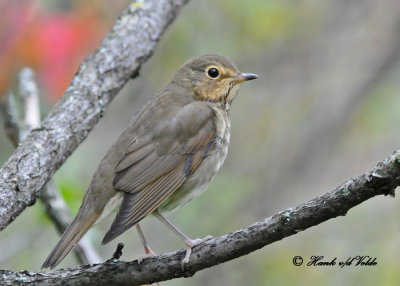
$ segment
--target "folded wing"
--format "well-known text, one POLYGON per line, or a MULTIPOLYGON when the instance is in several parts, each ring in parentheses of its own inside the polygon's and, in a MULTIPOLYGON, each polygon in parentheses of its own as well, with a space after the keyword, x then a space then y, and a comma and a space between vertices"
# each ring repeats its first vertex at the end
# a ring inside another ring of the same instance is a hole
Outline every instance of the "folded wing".
POLYGON ((151 138, 146 133, 142 136, 138 135, 131 143, 115 168, 115 175, 113 184, 115 189, 125 192, 123 202, 110 229, 103 239, 103 244, 107 243, 137 223, 147 215, 152 212, 170 195, 181 186, 184 182, 198 167, 206 156, 213 150, 216 134, 216 127, 214 123, 214 113, 212 109, 203 103, 194 102, 184 107, 171 118, 164 119, 168 122, 161 122, 152 130, 159 130, 151 133, 151 138))

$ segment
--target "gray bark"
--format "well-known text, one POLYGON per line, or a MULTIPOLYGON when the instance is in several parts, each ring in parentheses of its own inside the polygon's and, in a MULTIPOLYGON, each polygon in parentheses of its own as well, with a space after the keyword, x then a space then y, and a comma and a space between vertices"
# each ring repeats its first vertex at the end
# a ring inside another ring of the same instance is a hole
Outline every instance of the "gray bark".
POLYGON ((55 172, 75 149, 85 138, 102 116, 108 105, 130 78, 137 76, 141 66, 153 52, 159 39, 168 26, 174 19, 181 8, 188 0, 154 0, 143 2, 134 2, 125 10, 98 49, 83 62, 74 78, 66 91, 39 128, 33 129, 27 137, 22 142, 0 170, 0 231, 9 224, 27 207, 35 203, 43 186, 48 182, 55 172))

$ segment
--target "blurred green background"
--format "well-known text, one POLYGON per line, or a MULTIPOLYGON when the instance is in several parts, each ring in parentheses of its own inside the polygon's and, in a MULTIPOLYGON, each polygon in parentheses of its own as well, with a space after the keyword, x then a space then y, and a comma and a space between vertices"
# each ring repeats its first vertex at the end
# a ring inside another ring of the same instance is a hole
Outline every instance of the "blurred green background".
MULTIPOLYGON (((175 70, 188 58, 209 53, 218 53, 231 58, 241 71, 257 73, 261 79, 243 85, 231 109, 232 130, 230 151, 223 167, 206 192, 182 209, 170 215, 171 220, 191 237, 218 236, 263 219, 279 211, 326 193, 351 177, 361 174, 400 147, 400 32, 400 6, 397 1, 383 0, 274 1, 269 0, 236 1, 220 0, 190 1, 164 36, 151 59, 144 65, 139 78, 128 83, 109 108, 101 121, 55 175, 55 180, 75 214, 94 171, 104 154, 135 112, 170 80, 175 70)), ((400 281, 399 267, 400 235, 398 198, 376 197, 350 210, 347 216, 334 219, 273 244, 244 257, 197 273, 193 278, 164 281, 163 285, 397 285, 400 281), (336 257, 339 261, 358 255, 377 257, 377 265, 368 267, 295 267, 291 261, 297 254, 308 260, 311 255, 324 255, 328 261, 336 257)), ((129 1, 74 1, 0 1, 0 91, 4 100, 8 90, 15 90, 15 76, 23 65, 29 65, 35 69, 42 95, 43 117, 60 96, 82 60, 95 49, 129 1)), ((0 234, 0 269, 37 271, 57 241, 59 236, 43 211, 42 204, 38 203, 28 209, 0 234)), ((144 253, 134 228, 107 246, 101 246, 100 242, 111 222, 111 217, 87 234, 104 260, 111 257, 118 241, 126 243, 122 260, 132 260, 144 253)), ((143 222, 144 232, 157 254, 183 248, 181 241, 154 218, 146 218, 143 222)), ((0 127, 0 162, 5 163, 13 148, 0 127)), ((71 253, 59 266, 66 267, 77 264, 71 253)))

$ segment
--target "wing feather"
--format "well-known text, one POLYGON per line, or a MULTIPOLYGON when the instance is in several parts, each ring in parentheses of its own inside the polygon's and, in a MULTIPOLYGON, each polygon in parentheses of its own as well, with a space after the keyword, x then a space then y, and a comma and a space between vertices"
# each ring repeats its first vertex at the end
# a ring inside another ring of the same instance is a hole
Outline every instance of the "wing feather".
POLYGON ((147 157, 154 150, 153 146, 152 146, 146 142, 141 144, 136 142, 136 140, 127 148, 129 148, 119 162, 115 170, 115 172, 120 172, 130 167, 134 164, 139 162, 147 157))
POLYGON ((214 112, 210 107, 202 103, 195 102, 184 107, 170 119, 169 124, 165 122, 159 122, 164 128, 159 128, 155 126, 154 130, 159 130, 151 138, 144 136, 136 136, 115 168, 115 174, 113 183, 115 190, 125 191, 123 202, 110 229, 103 239, 103 243, 107 243, 137 223, 147 215, 152 212, 170 195, 181 186, 184 182, 198 167, 206 156, 213 152, 213 148, 216 137, 216 127, 214 121, 214 112))
POLYGON ((115 219, 109 230, 103 239, 102 243, 105 244, 112 240, 133 226, 158 207, 170 193, 181 185, 185 179, 185 175, 177 168, 172 170, 170 176, 162 176, 155 182, 148 186, 140 192, 133 193, 125 193, 123 201, 115 219))

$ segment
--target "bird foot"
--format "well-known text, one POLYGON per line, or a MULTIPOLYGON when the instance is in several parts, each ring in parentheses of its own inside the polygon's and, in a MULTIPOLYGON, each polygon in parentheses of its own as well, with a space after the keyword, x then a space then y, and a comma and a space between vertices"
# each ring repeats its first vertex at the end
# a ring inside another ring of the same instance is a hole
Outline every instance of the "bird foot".
POLYGON ((182 268, 183 270, 188 263, 189 263, 190 259, 191 252, 193 247, 206 241, 214 238, 213 236, 209 235, 203 238, 199 238, 195 239, 185 240, 186 248, 186 254, 184 258, 181 263, 182 264, 182 268))
POLYGON ((145 250, 146 254, 142 255, 137 258, 138 262, 139 267, 141 263, 145 258, 153 257, 157 255, 150 247, 146 247, 145 250))

